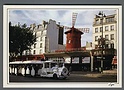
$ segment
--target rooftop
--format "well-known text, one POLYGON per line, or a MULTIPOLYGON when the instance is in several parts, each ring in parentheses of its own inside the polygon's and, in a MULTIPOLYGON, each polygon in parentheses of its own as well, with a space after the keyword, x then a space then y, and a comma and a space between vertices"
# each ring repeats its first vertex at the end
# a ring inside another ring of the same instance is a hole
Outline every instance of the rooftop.
MULTIPOLYGON (((79 30, 75 28, 74 27, 74 32, 83 34, 84 33, 79 30)), ((71 30, 66 31, 65 34, 70 33, 72 32, 72 28, 69 29, 71 30)))

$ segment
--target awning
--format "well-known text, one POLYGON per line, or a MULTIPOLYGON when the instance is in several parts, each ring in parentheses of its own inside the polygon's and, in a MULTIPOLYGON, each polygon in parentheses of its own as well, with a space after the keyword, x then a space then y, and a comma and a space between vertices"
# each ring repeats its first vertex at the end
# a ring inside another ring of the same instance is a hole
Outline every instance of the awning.
POLYGON ((44 56, 48 58, 57 57, 69 57, 67 54, 63 53, 44 53, 44 56))
POLYGON ((86 51, 75 51, 73 52, 61 52, 57 53, 59 52, 49 53, 44 53, 44 56, 47 57, 52 57, 50 58, 55 57, 79 57, 80 56, 85 57, 90 56, 90 52, 86 51))

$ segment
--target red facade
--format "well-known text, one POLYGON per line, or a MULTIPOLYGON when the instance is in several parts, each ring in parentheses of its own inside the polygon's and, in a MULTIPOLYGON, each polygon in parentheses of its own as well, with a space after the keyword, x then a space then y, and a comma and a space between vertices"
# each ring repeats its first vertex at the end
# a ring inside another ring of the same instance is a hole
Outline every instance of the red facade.
POLYGON ((25 55, 21 57, 20 56, 16 58, 16 61, 23 60, 23 61, 28 60, 43 60, 44 59, 44 55, 42 54, 38 55, 25 55))
POLYGON ((66 42, 66 50, 70 50, 78 48, 81 48, 81 35, 84 33, 82 32, 77 29, 73 27, 70 29, 70 30, 65 32, 66 36, 67 34, 66 39, 67 37, 66 42))

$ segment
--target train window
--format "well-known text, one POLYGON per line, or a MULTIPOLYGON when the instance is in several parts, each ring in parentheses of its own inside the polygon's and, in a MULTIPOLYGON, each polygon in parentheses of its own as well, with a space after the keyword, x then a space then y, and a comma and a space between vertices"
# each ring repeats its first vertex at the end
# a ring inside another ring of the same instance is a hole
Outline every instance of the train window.
POLYGON ((45 68, 49 68, 49 63, 45 63, 45 68))
POLYGON ((51 67, 55 67, 56 63, 51 63, 51 67))
POLYGON ((59 63, 59 67, 62 67, 63 65, 63 63, 59 63))
POLYGON ((43 66, 42 63, 41 65, 39 65, 40 70, 43 66))

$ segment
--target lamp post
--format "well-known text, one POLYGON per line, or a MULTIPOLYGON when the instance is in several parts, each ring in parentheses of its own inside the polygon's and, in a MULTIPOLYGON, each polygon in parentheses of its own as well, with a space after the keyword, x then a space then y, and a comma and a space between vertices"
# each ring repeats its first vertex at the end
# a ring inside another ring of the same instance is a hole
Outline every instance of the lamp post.
POLYGON ((101 74, 103 71, 103 45, 104 41, 103 34, 103 20, 105 16, 105 13, 103 16, 103 11, 101 11, 101 13, 100 11, 98 15, 101 15, 101 19, 102 31, 102 35, 100 39, 101 41, 101 74))

